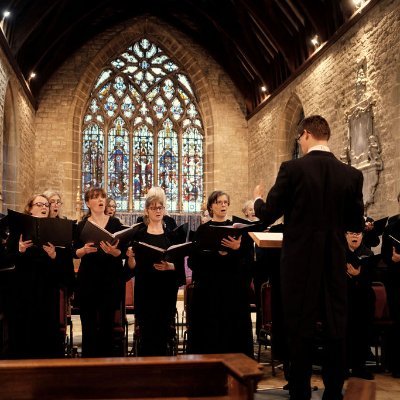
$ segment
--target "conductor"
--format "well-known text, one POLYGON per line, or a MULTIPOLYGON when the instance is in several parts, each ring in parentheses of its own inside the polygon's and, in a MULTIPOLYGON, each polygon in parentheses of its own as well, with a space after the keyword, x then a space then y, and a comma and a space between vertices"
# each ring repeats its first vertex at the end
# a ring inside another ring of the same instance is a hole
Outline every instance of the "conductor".
POLYGON ((325 388, 322 400, 335 400, 342 399, 342 391, 345 375, 345 344, 347 303, 344 235, 346 231, 359 232, 364 227, 362 189, 363 177, 361 172, 339 161, 329 150, 330 129, 326 120, 317 115, 305 118, 299 125, 296 138, 304 155, 302 158, 282 163, 276 180, 264 203, 264 188, 259 184, 254 190, 256 216, 268 225, 284 215, 284 236, 281 257, 281 285, 284 317, 287 334, 290 364, 290 400, 307 400, 311 399, 312 348, 317 322, 322 322, 325 340, 322 376, 325 388))

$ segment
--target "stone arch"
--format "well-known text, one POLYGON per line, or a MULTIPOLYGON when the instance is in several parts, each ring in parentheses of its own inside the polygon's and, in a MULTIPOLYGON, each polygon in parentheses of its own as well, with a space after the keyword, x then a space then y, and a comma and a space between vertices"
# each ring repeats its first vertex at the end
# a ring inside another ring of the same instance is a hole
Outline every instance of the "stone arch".
POLYGON ((300 99, 296 93, 292 93, 284 109, 282 119, 282 129, 284 140, 284 146, 282 150, 282 161, 291 159, 297 156, 298 147, 295 139, 296 135, 296 129, 298 124, 304 117, 304 110, 300 99))
POLYGON ((188 46, 184 43, 190 40, 183 33, 177 32, 156 18, 148 17, 133 20, 121 30, 99 51, 86 68, 76 88, 71 106, 73 138, 73 158, 72 163, 74 164, 73 185, 77 191, 76 202, 76 210, 80 208, 78 195, 81 179, 81 141, 80 137, 82 120, 88 98, 95 79, 100 71, 109 60, 114 57, 139 38, 144 35, 165 49, 171 58, 175 60, 183 67, 190 78, 198 100, 199 108, 204 125, 205 138, 204 149, 204 193, 208 193, 213 189, 214 179, 213 165, 214 127, 211 104, 209 97, 209 86, 203 69, 199 64, 196 57, 188 51, 188 46))
POLYGON ((10 83, 8 83, 5 95, 4 104, 3 129, 2 158, 2 175, 1 186, 2 208, 3 212, 10 208, 15 209, 18 201, 17 197, 17 187, 18 165, 17 154, 18 154, 16 118, 16 108, 14 94, 10 83))

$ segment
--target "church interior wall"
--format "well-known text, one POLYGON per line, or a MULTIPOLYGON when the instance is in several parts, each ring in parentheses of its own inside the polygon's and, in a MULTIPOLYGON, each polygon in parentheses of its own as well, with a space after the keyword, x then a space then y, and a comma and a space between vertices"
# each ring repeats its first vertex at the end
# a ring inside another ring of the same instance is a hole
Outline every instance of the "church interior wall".
POLYGON ((298 98, 306 115, 321 114, 328 120, 332 131, 330 146, 335 155, 339 158, 343 151, 345 138, 347 134, 346 114, 362 100, 371 99, 373 103, 374 129, 380 143, 383 165, 373 203, 367 213, 376 218, 398 213, 396 197, 400 190, 400 71, 399 63, 400 37, 400 1, 384 0, 378 4, 337 41, 315 62, 275 97, 266 103, 257 114, 249 118, 249 194, 256 183, 263 182, 269 188, 274 182, 280 163, 291 158, 289 150, 294 144, 294 132, 286 132, 287 126, 286 121, 291 118, 293 111, 287 106, 294 96, 298 98), (361 98, 357 98, 356 87, 358 67, 362 61, 366 66, 366 74, 365 90, 361 98))
POLYGON ((43 140, 38 141, 35 149, 37 160, 35 175, 35 189, 40 191, 50 187, 57 189, 65 196, 66 215, 74 215, 80 190, 80 131, 86 100, 102 66, 146 32, 147 36, 156 40, 186 71, 192 82, 197 95, 205 130, 205 195, 216 189, 226 190, 233 199, 233 212, 238 213, 246 197, 248 166, 248 133, 243 101, 228 77, 210 56, 200 47, 191 42, 186 36, 157 20, 148 17, 146 20, 135 20, 120 25, 99 35, 76 52, 50 79, 48 83, 42 90, 37 113, 35 128, 43 140))
POLYGON ((36 137, 36 133, 34 129, 35 117, 35 109, 26 96, 14 72, 2 51, 0 51, 0 137, 1 149, 0 164, 1 206, 3 213, 8 208, 18 209, 21 210, 26 200, 34 191, 34 187, 35 155, 33 150, 35 145, 36 137))
MULTIPOLYGON (((331 148, 337 157, 341 155, 347 133, 346 115, 357 103, 356 93, 357 67, 364 59, 366 66, 366 81, 364 98, 373 100, 374 128, 380 142, 383 165, 375 195, 369 214, 374 218, 397 212, 396 196, 400 189, 400 69, 399 64, 400 0, 382 0, 348 31, 322 54, 320 58, 263 107, 247 121, 243 100, 229 78, 209 55, 199 46, 190 41, 185 35, 154 19, 129 21, 102 33, 89 42, 68 59, 50 79, 42 90, 37 113, 27 98, 4 55, 0 49, 0 122, 1 142, 4 142, 4 115, 12 108, 12 143, 15 149, 15 171, 9 171, 9 177, 15 184, 14 198, 2 201, 20 210, 31 193, 42 191, 50 187, 60 191, 64 195, 66 216, 76 217, 80 186, 80 132, 85 102, 101 66, 145 31, 152 36, 187 70, 197 94, 205 130, 205 195, 216 189, 226 190, 232 197, 232 214, 238 214, 243 202, 251 196, 254 185, 262 181, 269 187, 273 184, 281 162, 291 158, 294 144, 293 126, 300 109, 307 115, 318 113, 326 117, 332 128, 331 148)), ((3 186, 3 168, 1 168, 1 181, 3 186)))

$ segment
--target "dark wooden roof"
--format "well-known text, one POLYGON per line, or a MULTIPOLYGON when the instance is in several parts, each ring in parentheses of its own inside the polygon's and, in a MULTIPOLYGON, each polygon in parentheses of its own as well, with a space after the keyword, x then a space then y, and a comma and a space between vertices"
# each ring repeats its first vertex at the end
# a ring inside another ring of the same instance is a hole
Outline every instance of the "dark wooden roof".
POLYGON ((31 82, 31 89, 35 98, 52 73, 77 49, 93 36, 115 24, 133 17, 148 14, 154 15, 182 31, 204 47, 228 73, 245 98, 247 109, 250 114, 264 98, 260 87, 265 85, 271 93, 288 80, 305 62, 315 49, 311 42, 313 36, 318 35, 321 42, 329 40, 352 15, 354 8, 349 0, 128 0, 9 0, 0 3, 12 13, 4 22, 3 29, 13 55, 27 80, 31 71, 37 71, 37 78, 31 82))

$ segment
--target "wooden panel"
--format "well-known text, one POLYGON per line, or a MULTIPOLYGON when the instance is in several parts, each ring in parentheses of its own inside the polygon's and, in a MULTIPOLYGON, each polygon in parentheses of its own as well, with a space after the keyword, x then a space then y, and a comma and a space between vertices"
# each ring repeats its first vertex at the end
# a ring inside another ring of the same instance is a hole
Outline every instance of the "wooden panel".
POLYGON ((0 361, 0 399, 91 399, 182 398, 193 398, 198 397, 213 398, 252 399, 258 381, 262 375, 259 364, 242 354, 226 355, 199 355, 168 357, 126 358, 36 360, 14 360, 0 361))
POLYGON ((254 240, 258 247, 265 248, 281 248, 282 246, 283 233, 274 232, 249 232, 250 237, 254 240))

